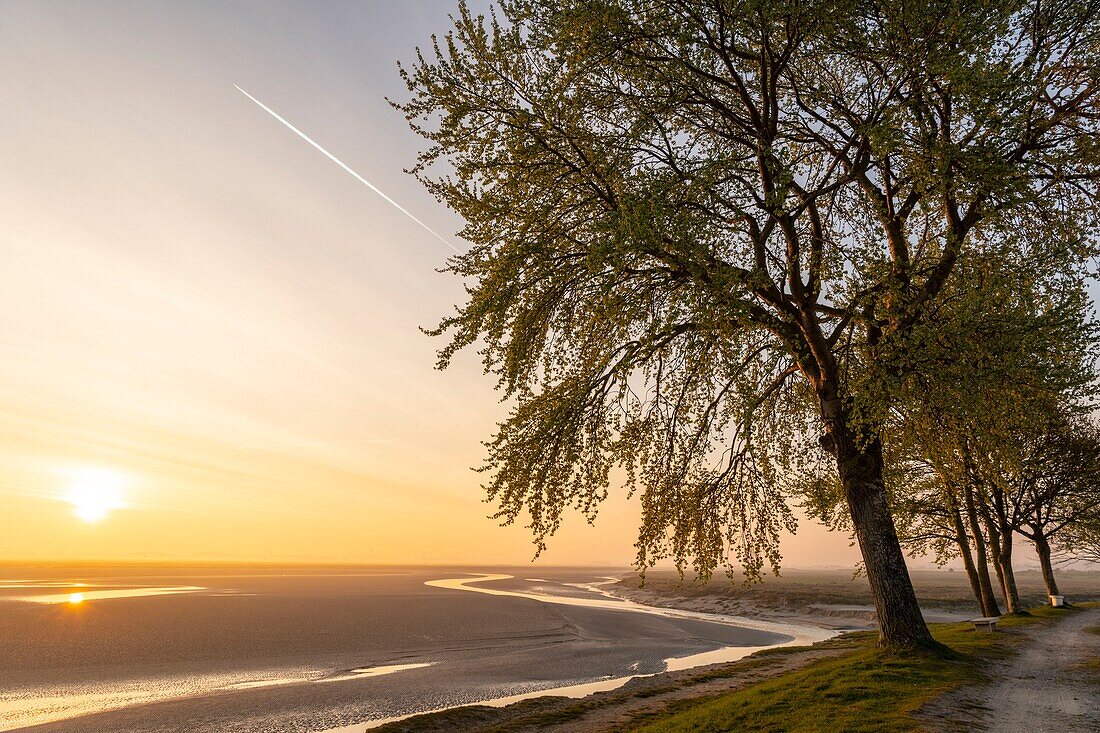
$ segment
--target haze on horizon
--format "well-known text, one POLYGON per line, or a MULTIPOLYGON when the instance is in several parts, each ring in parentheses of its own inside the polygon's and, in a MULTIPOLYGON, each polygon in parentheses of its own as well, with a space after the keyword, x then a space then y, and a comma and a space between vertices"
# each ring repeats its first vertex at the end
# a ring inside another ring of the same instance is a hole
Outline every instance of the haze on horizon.
MULTIPOLYGON (((498 528, 473 473, 495 421, 505 413, 474 355, 465 353, 448 372, 434 371, 436 342, 421 334, 461 298, 461 284, 435 272, 449 253, 444 245, 268 116, 233 88, 239 83, 451 241, 461 224, 405 174, 421 143, 384 99, 406 94, 394 65, 446 25, 447 4, 382 2, 279 2, 157 4, 118 2, 104 4, 9 2, 0 7, 0 98, 5 120, 0 178, 0 242, 5 264, 0 277, 0 489, 5 506, 0 559, 172 559, 373 563, 525 563, 533 551, 524 527, 498 528)), ((605 506, 594 529, 572 515, 541 561, 548 564, 631 563, 638 504, 617 496, 605 506)), ((800 534, 784 543, 785 566, 853 564, 859 555, 846 537, 803 520, 800 534)))

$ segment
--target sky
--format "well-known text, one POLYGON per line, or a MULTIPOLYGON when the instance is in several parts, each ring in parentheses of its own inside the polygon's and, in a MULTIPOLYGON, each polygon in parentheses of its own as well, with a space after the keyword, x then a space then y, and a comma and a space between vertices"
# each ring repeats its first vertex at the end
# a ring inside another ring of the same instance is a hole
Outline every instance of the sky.
MULTIPOLYGON (((451 2, 67 2, 6 0, 0 4, 0 498, 0 559, 230 560, 365 563, 526 563, 534 552, 526 529, 496 525, 474 472, 495 423, 507 413, 474 353, 462 354, 446 372, 434 371, 437 341, 421 334, 463 298, 459 281, 437 272, 451 252, 445 245, 285 128, 235 89, 236 84, 273 109, 460 248, 459 222, 405 173, 423 143, 385 100, 406 95, 395 64, 446 30, 451 2)), ((572 515, 539 563, 625 565, 633 560, 639 506, 614 491, 594 527, 572 515)), ((788 566, 850 565, 858 558, 847 537, 807 523, 783 544, 788 566)))

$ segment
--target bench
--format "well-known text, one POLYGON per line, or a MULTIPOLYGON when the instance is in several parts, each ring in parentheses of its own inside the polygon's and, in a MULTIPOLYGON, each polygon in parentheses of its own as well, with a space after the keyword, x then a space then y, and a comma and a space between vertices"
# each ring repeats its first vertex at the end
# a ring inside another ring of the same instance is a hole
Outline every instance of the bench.
POLYGON ((982 617, 980 618, 972 619, 971 622, 974 626, 976 630, 983 630, 989 633, 997 632, 997 627, 998 617, 982 617))

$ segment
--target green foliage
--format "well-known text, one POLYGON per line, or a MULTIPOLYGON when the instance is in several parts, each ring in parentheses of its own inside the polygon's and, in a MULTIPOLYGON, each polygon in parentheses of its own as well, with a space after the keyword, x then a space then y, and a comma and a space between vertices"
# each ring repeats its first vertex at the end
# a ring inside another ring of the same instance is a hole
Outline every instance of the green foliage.
MULTIPOLYGON (((1016 524, 1022 526, 1036 511, 1056 529, 1096 505, 1096 471, 1088 437, 1094 431, 1083 417, 1092 408, 1096 393, 1095 367, 1100 340, 1079 258, 1067 250, 1048 249, 1043 261, 1013 252, 1002 239, 994 252, 978 252, 960 262, 938 301, 929 308, 923 321, 911 330, 905 350, 907 380, 896 388, 892 414, 883 417, 887 451, 885 472, 902 538, 916 554, 932 553, 944 561, 958 556, 952 513, 962 503, 961 488, 969 482, 983 501, 993 489, 1017 498, 1016 524), (1069 501, 1070 493, 1083 501, 1069 501)), ((835 483, 806 487, 806 504, 813 514, 835 527, 847 528, 842 495, 835 483)), ((879 362, 863 370, 870 378, 883 367, 879 362)))
MULTIPOLYGON (((1022 276, 1027 262, 1044 283, 1075 279, 1096 245, 1097 116, 1100 18, 1089 2, 892 3, 737 0, 584 0, 549 2, 506 0, 486 19, 461 6, 451 30, 403 71, 412 97, 398 106, 430 144, 414 171, 435 195, 463 217, 470 251, 451 259, 448 270, 466 280, 469 300, 432 332, 451 338, 440 354, 441 368, 461 349, 475 345, 513 411, 489 444, 485 486, 504 523, 526 514, 540 551, 571 506, 591 519, 620 471, 629 490, 641 492, 640 567, 667 556, 704 574, 735 557, 751 578, 779 562, 778 537, 793 526, 788 497, 834 459, 817 446, 822 431, 843 472, 853 456, 875 456, 900 404, 929 388, 928 373, 955 367, 940 314, 994 313, 991 302, 970 303, 962 278, 1022 276)), ((977 355, 989 334, 979 329, 966 353, 977 355)), ((986 331, 1012 338, 993 318, 986 331)))
POLYGON ((1089 562, 1100 563, 1100 511, 1093 511, 1080 518, 1068 527, 1061 541, 1061 545, 1072 557, 1089 562))

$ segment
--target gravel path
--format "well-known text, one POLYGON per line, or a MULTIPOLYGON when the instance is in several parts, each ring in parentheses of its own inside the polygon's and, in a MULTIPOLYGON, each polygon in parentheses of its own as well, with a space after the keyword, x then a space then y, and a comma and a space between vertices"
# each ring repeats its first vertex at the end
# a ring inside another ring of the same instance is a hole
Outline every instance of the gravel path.
POLYGON ((1095 669, 1084 666, 1100 659, 1100 634, 1088 632, 1088 628, 1100 626, 1100 611, 1094 610, 1067 613, 1065 618, 1055 623, 1028 627, 1019 631, 1027 637, 1017 655, 993 669, 993 682, 988 685, 964 689, 940 699, 929 712, 935 729, 945 731, 968 730, 994 730, 1000 733, 1027 733, 1100 731, 1100 677, 1095 669))

